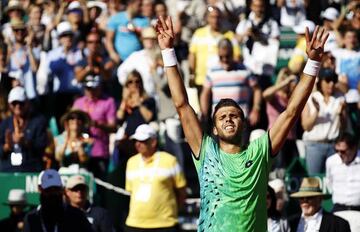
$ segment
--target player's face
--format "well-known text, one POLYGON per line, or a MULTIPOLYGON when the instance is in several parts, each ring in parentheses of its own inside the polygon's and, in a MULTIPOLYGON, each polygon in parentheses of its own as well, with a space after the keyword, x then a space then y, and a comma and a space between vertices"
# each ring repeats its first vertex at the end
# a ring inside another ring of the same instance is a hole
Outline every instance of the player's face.
POLYGON ((221 108, 216 112, 215 117, 215 124, 213 133, 220 139, 230 143, 234 142, 238 142, 238 141, 241 137, 241 133, 243 128, 242 113, 238 108, 231 106, 226 106, 221 108))

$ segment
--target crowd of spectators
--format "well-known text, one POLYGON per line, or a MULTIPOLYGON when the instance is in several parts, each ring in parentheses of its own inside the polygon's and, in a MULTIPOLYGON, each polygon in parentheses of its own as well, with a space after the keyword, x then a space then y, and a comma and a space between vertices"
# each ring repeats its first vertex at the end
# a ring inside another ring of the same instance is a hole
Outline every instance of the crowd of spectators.
MULTIPOLYGON (((284 145, 274 162, 269 183, 274 189, 269 190, 272 200, 288 201, 284 184, 285 172, 296 160, 302 163, 306 170, 305 175, 326 175, 329 189, 334 192, 333 199, 336 211, 360 211, 360 165, 358 149, 360 138, 360 0, 324 0, 320 1, 298 0, 75 0, 2 0, 0 6, 0 172, 10 173, 21 172, 39 172, 45 169, 58 169, 70 168, 85 169, 99 179, 106 180, 111 167, 122 167, 121 173, 125 176, 127 160, 135 160, 138 151, 137 142, 132 137, 139 125, 148 124, 154 128, 158 136, 156 147, 175 156, 185 175, 194 166, 187 166, 185 161, 191 155, 183 136, 176 110, 173 105, 163 68, 163 63, 154 26, 159 16, 173 18, 175 37, 175 49, 191 102, 206 131, 212 132, 211 119, 213 108, 222 98, 233 98, 244 110, 247 123, 242 143, 245 147, 253 137, 269 128, 277 117, 286 107, 291 94, 299 79, 306 61, 305 26, 311 34, 318 24, 331 33, 325 45, 325 53, 316 86, 305 107, 297 126, 291 130, 284 145), (288 62, 279 66, 279 60, 283 31, 291 31, 296 38, 296 45, 292 47, 288 62)), ((282 222, 286 207, 282 206, 271 211, 272 216, 282 222)), ((353 219, 355 214, 338 214, 349 220, 351 229, 359 229, 359 223, 353 219)), ((99 188, 101 202, 105 201, 104 189, 99 188)), ((91 207, 85 198, 80 207, 91 207)), ((71 201, 71 191, 67 195, 71 201)))

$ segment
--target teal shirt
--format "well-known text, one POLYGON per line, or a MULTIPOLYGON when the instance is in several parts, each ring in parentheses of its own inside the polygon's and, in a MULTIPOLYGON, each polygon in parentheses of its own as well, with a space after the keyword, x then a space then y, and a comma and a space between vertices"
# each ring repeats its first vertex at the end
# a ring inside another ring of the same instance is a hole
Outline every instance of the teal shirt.
POLYGON ((199 159, 193 158, 198 175, 200 184, 200 216, 198 226, 198 231, 213 232, 225 231, 230 232, 267 232, 267 219, 266 198, 268 178, 268 174, 271 166, 271 160, 270 155, 271 149, 270 145, 269 134, 267 133, 249 144, 246 150, 244 150, 237 154, 227 154, 221 150, 216 140, 211 137, 204 135, 202 142, 199 159))

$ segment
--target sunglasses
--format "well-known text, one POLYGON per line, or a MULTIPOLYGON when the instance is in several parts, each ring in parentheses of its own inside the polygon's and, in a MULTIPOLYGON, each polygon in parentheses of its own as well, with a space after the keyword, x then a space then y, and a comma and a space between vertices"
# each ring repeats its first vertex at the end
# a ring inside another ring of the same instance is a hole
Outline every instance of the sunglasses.
POLYGON ((344 154, 348 151, 346 150, 345 150, 335 149, 336 152, 340 154, 344 154))
POLYGON ((139 80, 130 80, 126 82, 127 86, 129 84, 139 84, 142 82, 139 80))
POLYGON ((87 186, 83 185, 77 185, 79 186, 75 186, 75 187, 69 190, 72 192, 76 192, 81 191, 82 192, 87 191, 87 186))
POLYGON ((92 44, 96 43, 100 43, 100 41, 98 40, 87 40, 87 43, 92 44))
POLYGON ((324 78, 323 80, 328 83, 333 82, 334 84, 337 83, 337 79, 331 78, 324 78))
POLYGON ((21 28, 22 29, 16 28, 18 29, 14 29, 12 30, 16 33, 20 32, 24 33, 26 30, 27 29, 21 28))

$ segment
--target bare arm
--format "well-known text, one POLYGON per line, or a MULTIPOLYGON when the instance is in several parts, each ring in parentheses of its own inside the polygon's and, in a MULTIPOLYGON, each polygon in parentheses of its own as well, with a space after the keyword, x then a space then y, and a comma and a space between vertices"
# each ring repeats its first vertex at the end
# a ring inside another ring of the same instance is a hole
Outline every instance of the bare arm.
POLYGON ((106 41, 105 46, 106 48, 109 53, 110 58, 116 63, 119 64, 120 62, 120 58, 116 51, 115 52, 114 43, 115 31, 107 30, 106 33, 106 41))
MULTIPOLYGON (((309 104, 310 103, 306 104, 303 111, 302 110, 301 119, 301 124, 303 128, 305 131, 309 131, 312 130, 312 129, 315 124, 318 114, 319 110, 319 106, 315 107, 315 112, 311 113, 309 104)), ((313 104, 317 104, 319 103, 315 103, 313 104)))
MULTIPOLYGON (((286 137, 296 121, 300 115, 312 91, 315 81, 315 76, 313 76, 303 73, 301 77, 300 81, 293 92, 288 105, 286 109, 276 120, 273 126, 270 130, 270 139, 271 143, 272 155, 274 155, 278 152, 285 141, 286 137)), ((319 29, 318 25, 313 34, 312 38, 310 38, 308 28, 306 28, 306 51, 309 59, 314 60, 320 62, 323 54, 323 49, 329 33, 324 33, 324 29, 319 29)))
MULTIPOLYGON (((196 158, 200 156, 199 155, 203 133, 200 126, 200 123, 194 111, 190 105, 188 100, 187 95, 184 84, 176 65, 169 67, 165 67, 165 72, 168 79, 168 83, 174 104, 176 108, 180 118, 186 139, 196 158)), ((169 16, 166 20, 160 17, 156 26, 158 37, 159 46, 162 50, 174 47, 173 46, 174 36, 171 18, 169 16)))

